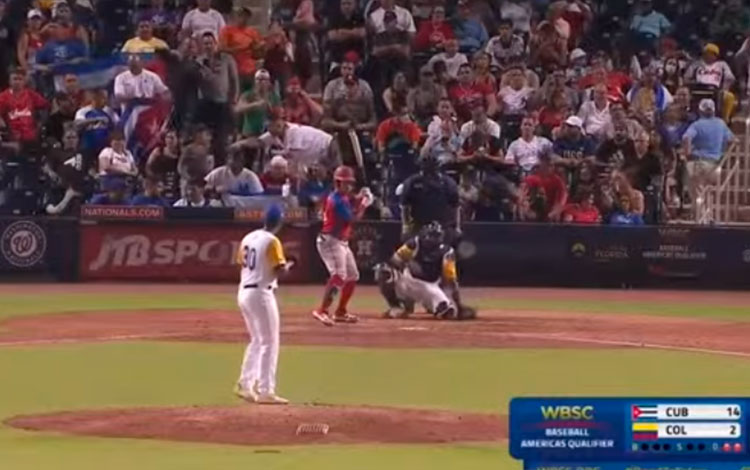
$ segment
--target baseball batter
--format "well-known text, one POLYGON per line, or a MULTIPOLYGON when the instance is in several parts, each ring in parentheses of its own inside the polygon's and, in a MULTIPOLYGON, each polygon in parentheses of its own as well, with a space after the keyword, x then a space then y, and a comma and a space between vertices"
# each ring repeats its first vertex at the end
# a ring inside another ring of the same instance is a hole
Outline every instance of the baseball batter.
POLYGON ((327 326, 333 326, 335 322, 355 323, 359 320, 355 315, 348 313, 347 307, 359 278, 359 273, 354 255, 348 244, 354 221, 362 216, 365 210, 373 201, 372 193, 365 186, 356 197, 352 195, 355 182, 355 174, 352 168, 340 165, 334 172, 334 190, 328 197, 323 208, 323 224, 321 232, 316 241, 317 250, 330 275, 324 291, 323 299, 319 308, 312 312, 313 317, 327 326), (329 309, 340 291, 340 297, 338 306, 332 318, 329 314, 329 309))
POLYGON ((382 293, 389 305, 389 310, 384 314, 388 318, 400 318, 412 313, 414 303, 420 303, 438 319, 469 319, 475 317, 475 312, 472 308, 462 305, 458 285, 455 257, 453 249, 444 243, 444 233, 440 223, 432 222, 421 230, 417 236, 409 240, 397 250, 387 265, 376 266, 376 276, 382 293))
POLYGON ((276 234, 282 226, 283 213, 281 209, 274 205, 267 210, 264 221, 264 227, 248 234, 242 239, 236 260, 241 266, 241 278, 238 291, 238 303, 251 340, 245 351, 240 377, 235 389, 235 394, 246 401, 261 404, 288 404, 287 400, 275 394, 276 377, 279 349, 279 312, 275 294, 278 276, 289 271, 294 264, 286 261, 282 245, 276 234))

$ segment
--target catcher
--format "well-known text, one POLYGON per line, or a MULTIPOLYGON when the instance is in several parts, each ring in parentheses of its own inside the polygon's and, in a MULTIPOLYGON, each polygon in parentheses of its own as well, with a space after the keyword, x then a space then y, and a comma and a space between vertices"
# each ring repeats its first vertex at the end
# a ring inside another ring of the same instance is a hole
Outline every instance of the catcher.
POLYGON ((454 250, 444 243, 444 230, 438 222, 432 222, 423 228, 416 237, 409 240, 397 250, 389 262, 380 264, 375 267, 375 275, 382 294, 390 307, 383 315, 387 318, 403 318, 414 312, 414 303, 419 303, 438 319, 450 319, 463 320, 476 318, 475 310, 462 304, 458 285, 454 250))

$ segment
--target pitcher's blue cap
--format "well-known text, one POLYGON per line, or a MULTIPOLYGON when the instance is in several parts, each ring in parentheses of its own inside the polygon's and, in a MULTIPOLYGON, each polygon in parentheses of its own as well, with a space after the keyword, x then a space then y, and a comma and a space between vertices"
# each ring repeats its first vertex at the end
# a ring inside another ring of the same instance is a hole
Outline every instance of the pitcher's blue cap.
POLYGON ((283 211, 279 204, 272 204, 267 208, 264 219, 264 223, 266 227, 275 227, 281 223, 283 216, 283 211))

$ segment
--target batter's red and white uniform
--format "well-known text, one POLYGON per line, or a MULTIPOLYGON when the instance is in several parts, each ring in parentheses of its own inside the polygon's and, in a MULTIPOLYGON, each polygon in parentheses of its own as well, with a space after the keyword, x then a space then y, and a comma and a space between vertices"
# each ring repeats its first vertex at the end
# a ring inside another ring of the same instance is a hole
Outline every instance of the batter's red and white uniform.
POLYGON ((354 255, 347 241, 351 236, 356 209, 358 203, 353 196, 336 191, 329 195, 325 202, 323 210, 323 226, 316 243, 318 252, 326 267, 331 277, 337 276, 345 282, 356 281, 360 278, 354 255))

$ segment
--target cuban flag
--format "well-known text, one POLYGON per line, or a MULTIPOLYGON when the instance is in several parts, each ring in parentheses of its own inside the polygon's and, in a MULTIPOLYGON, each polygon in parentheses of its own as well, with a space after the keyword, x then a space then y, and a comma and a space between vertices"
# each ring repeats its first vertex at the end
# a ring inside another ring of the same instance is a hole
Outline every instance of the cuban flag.
POLYGON ((128 148, 137 160, 147 158, 149 152, 157 146, 166 130, 172 110, 171 104, 162 99, 150 104, 138 104, 127 107, 121 117, 121 123, 128 148))
POLYGON ((119 53, 108 57, 97 58, 81 63, 60 65, 55 67, 53 72, 54 76, 54 83, 56 91, 64 91, 64 76, 71 74, 78 76, 81 89, 109 88, 118 74, 127 69, 127 62, 125 57, 119 53))
POLYGON ((632 420, 647 420, 656 419, 658 416, 658 407, 654 405, 633 405, 631 408, 632 420))

